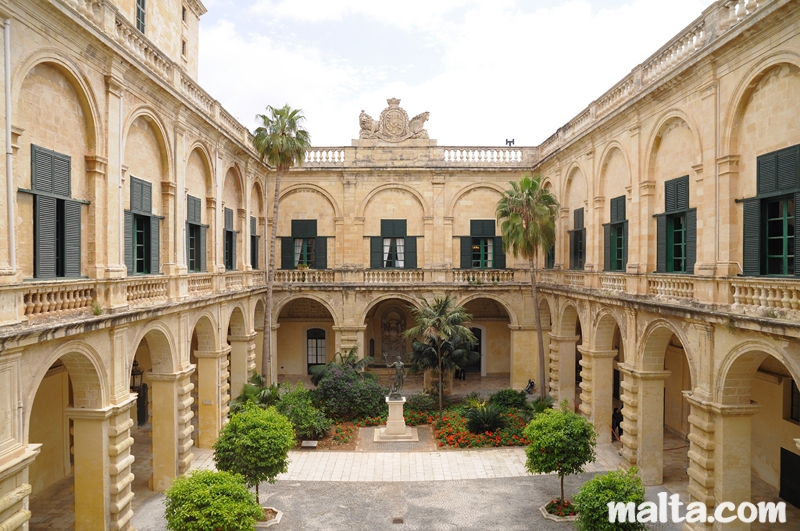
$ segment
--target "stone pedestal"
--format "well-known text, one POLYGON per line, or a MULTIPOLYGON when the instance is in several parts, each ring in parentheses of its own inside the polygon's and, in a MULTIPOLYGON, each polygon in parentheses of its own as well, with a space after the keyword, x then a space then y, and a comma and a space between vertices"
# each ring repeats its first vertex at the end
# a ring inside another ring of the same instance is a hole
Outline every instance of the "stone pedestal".
POLYGON ((386 397, 386 401, 389 407, 389 413, 387 421, 387 427, 376 429, 374 433, 374 442, 418 442, 419 438, 416 428, 409 427, 405 425, 403 410, 404 405, 406 401, 405 397, 395 398, 386 397))

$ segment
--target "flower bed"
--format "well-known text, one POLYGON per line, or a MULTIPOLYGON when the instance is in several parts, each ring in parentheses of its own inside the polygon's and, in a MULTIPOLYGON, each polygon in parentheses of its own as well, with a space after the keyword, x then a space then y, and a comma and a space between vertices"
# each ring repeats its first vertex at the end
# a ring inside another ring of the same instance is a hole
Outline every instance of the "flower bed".
POLYGON ((434 417, 433 421, 434 435, 440 447, 448 446, 456 448, 469 448, 511 446, 524 446, 530 443, 522 432, 525 426, 524 420, 518 415, 514 413, 504 413, 507 417, 507 427, 478 434, 471 433, 467 428, 467 420, 459 408, 446 411, 441 421, 434 417))
POLYGON ((549 514, 559 517, 572 517, 576 516, 576 507, 568 500, 562 502, 560 499, 555 499, 545 505, 544 510, 549 514))

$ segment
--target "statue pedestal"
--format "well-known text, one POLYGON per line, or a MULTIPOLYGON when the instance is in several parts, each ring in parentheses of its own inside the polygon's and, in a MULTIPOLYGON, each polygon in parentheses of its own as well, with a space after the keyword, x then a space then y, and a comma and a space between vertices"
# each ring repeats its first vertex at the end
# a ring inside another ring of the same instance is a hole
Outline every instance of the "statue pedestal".
POLYGON ((406 400, 404 396, 398 399, 386 397, 386 401, 389 407, 389 413, 386 427, 374 430, 374 442, 418 442, 419 440, 417 429, 405 425, 403 409, 406 400))

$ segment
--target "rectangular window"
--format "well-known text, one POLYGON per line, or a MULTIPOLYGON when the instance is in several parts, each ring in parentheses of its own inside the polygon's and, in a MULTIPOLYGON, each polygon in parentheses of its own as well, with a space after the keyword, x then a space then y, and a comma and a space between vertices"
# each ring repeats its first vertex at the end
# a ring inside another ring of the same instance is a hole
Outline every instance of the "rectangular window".
POLYGON ((325 331, 321 329, 315 328, 307 331, 307 362, 309 366, 325 364, 327 361, 325 335, 325 331))
POLYGON ((573 230, 569 231, 570 243, 570 269, 579 270, 584 268, 585 260, 585 246, 586 230, 584 226, 584 209, 580 208, 573 211, 573 230))
POLYGON ((494 238, 472 238, 472 268, 489 269, 493 267, 493 259, 494 251, 493 246, 494 242, 494 238))
POLYGON ((234 230, 234 214, 232 209, 226 208, 224 210, 224 257, 226 270, 236 270, 237 263, 236 246, 236 241, 237 231, 234 230))
POLYGON ((545 258, 545 269, 553 269, 555 264, 555 244, 550 249, 545 258))
POLYGON ((19 190, 34 195, 33 207, 34 241, 34 277, 38 279, 71 278, 80 277, 81 269, 81 207, 88 202, 71 199, 71 157, 35 145, 31 145, 31 190, 19 190))
POLYGON ((697 212, 695 208, 689 208, 689 176, 670 180, 665 182, 665 213, 657 215, 657 272, 666 273, 684 273, 693 274, 696 256, 696 220, 697 212))
POLYGON ((610 223, 604 224, 605 268, 606 271, 625 271, 627 260, 627 231, 628 223, 626 219, 626 213, 625 196, 620 196, 610 200, 610 223))
POLYGON ((250 219, 250 265, 253 270, 258 270, 259 238, 257 232, 257 221, 255 217, 251 216, 250 219))
POLYGON ((187 45, 186 40, 182 40, 181 43, 181 54, 183 58, 186 58, 187 54, 187 45))
POLYGON ((495 220, 470 220, 470 235, 461 237, 461 269, 501 269, 505 268, 505 253, 503 249, 502 237, 495 236, 495 220))
POLYGON ((146 0, 136 0, 136 27, 140 32, 145 33, 146 21, 146 0))
POLYGON ((294 266, 305 266, 312 269, 315 268, 315 238, 293 238, 294 246, 294 266))
POLYGON ((405 263, 405 253, 404 238, 383 238, 383 268, 403 268, 405 263))
POLYGON ((765 217, 764 228, 766 275, 794 275, 795 227, 795 196, 785 196, 774 199, 764 200, 762 206, 765 217))
POLYGON ((134 233, 133 237, 134 253, 134 274, 150 274, 150 247, 149 243, 150 239, 150 220, 148 216, 134 215, 134 233))
POLYGON ((406 220, 384 219, 381 222, 381 236, 370 237, 370 267, 376 269, 382 268, 415 269, 417 265, 417 237, 406 235, 406 220))
POLYGON ((124 211, 125 236, 125 262, 129 275, 136 274, 156 274, 160 271, 159 238, 160 234, 159 225, 161 217, 152 215, 152 185, 148 182, 131 176, 130 203, 130 210, 124 211))
POLYGON ((206 272, 206 236, 207 226, 201 223, 201 199, 187 194, 186 230, 187 244, 187 265, 189 272, 206 272))
POLYGON ((299 266, 314 269, 327 269, 327 237, 317 235, 317 220, 291 220, 291 237, 282 238, 281 269, 293 269, 299 266))
POLYGON ((181 18, 183 22, 186 22, 187 18, 187 10, 186 6, 182 6, 181 13, 181 18))

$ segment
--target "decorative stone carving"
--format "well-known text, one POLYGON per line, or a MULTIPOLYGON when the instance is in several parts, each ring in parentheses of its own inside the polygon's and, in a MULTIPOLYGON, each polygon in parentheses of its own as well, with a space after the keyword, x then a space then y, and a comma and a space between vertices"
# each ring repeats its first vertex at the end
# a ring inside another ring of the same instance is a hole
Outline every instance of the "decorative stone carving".
POLYGON ((428 133, 424 126, 429 117, 429 112, 424 112, 409 120, 406 111, 399 106, 400 100, 396 98, 389 98, 386 102, 390 105, 382 111, 380 118, 376 121, 363 110, 359 117, 360 130, 359 137, 363 139, 378 139, 390 142, 399 142, 410 138, 419 139, 429 139, 428 133))

